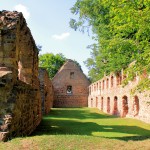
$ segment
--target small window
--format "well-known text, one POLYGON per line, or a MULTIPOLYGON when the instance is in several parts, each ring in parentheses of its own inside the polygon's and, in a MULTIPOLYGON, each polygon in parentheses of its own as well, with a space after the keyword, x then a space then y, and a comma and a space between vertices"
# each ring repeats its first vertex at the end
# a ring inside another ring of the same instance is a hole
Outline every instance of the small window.
POLYGON ((70 79, 74 79, 74 72, 70 72, 70 79))
POLYGON ((72 94, 72 86, 67 86, 67 94, 72 94))

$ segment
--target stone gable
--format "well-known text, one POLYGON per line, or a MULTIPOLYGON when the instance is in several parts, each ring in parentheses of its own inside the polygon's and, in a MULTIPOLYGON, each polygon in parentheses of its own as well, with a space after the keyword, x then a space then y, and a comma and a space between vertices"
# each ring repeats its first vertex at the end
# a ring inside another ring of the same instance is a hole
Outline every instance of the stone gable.
POLYGON ((52 82, 54 87, 54 107, 87 107, 88 103, 88 87, 90 83, 86 77, 80 69, 72 60, 68 60, 60 69, 53 79, 52 78, 52 82))

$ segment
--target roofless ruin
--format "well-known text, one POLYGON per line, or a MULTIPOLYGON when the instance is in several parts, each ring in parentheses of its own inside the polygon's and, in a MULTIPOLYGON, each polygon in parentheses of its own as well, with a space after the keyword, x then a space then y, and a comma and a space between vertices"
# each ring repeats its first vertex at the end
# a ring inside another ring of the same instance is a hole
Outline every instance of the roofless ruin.
POLYGON ((15 11, 12 12, 3 10, 5 11, 0 11, 0 141, 5 141, 13 137, 27 135, 31 134, 39 124, 42 118, 42 114, 47 114, 53 106, 53 96, 54 98, 54 106, 57 107, 96 107, 105 112, 113 115, 117 115, 123 117, 133 117, 144 121, 150 123, 150 92, 148 91, 133 96, 133 102, 131 99, 130 90, 140 79, 136 77, 135 81, 130 83, 126 87, 122 88, 121 83, 123 79, 123 74, 116 76, 113 74, 109 76, 106 76, 102 79, 94 83, 89 86, 89 82, 83 73, 73 61, 69 60, 66 62, 58 72, 52 81, 50 81, 46 70, 42 68, 38 68, 38 51, 34 40, 22 14, 15 11))

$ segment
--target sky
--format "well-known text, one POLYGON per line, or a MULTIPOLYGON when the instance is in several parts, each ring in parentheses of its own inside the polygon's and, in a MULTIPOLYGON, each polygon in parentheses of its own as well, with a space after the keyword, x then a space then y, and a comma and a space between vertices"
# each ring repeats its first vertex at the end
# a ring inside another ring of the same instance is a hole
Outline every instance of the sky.
POLYGON ((42 46, 42 50, 39 54, 49 53, 53 52, 52 53, 56 54, 58 53, 62 53, 66 58, 75 60, 79 62, 82 67, 83 71, 87 76, 88 74, 88 70, 84 64, 83 61, 90 57, 90 51, 91 50, 87 49, 87 46, 92 44, 95 42, 91 39, 93 38, 87 34, 89 33, 84 33, 84 34, 79 31, 75 31, 71 28, 69 26, 69 22, 71 18, 75 18, 78 17, 71 14, 70 8, 75 4, 76 0, 0 0, 0 10, 11 10, 9 11, 16 10, 22 12, 30 29, 34 39, 37 45, 41 45, 42 46))

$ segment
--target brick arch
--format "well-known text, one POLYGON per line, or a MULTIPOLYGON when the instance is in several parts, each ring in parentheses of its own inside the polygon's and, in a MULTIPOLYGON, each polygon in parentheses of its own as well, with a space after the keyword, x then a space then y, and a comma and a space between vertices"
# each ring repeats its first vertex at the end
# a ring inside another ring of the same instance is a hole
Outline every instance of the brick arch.
POLYGON ((116 75, 116 81, 117 87, 119 84, 120 86, 122 81, 122 77, 121 73, 118 72, 116 75))
POLYGON ((110 97, 107 97, 107 113, 110 113, 110 97))
POLYGON ((136 116, 138 115, 139 111, 139 99, 137 95, 133 97, 133 102, 132 107, 133 115, 136 116))
POLYGON ((113 102, 113 107, 112 114, 114 115, 118 115, 118 98, 119 97, 115 96, 113 102))
POLYGON ((122 98, 122 112, 121 117, 126 117, 126 116, 128 113, 128 98, 125 94, 122 98))

